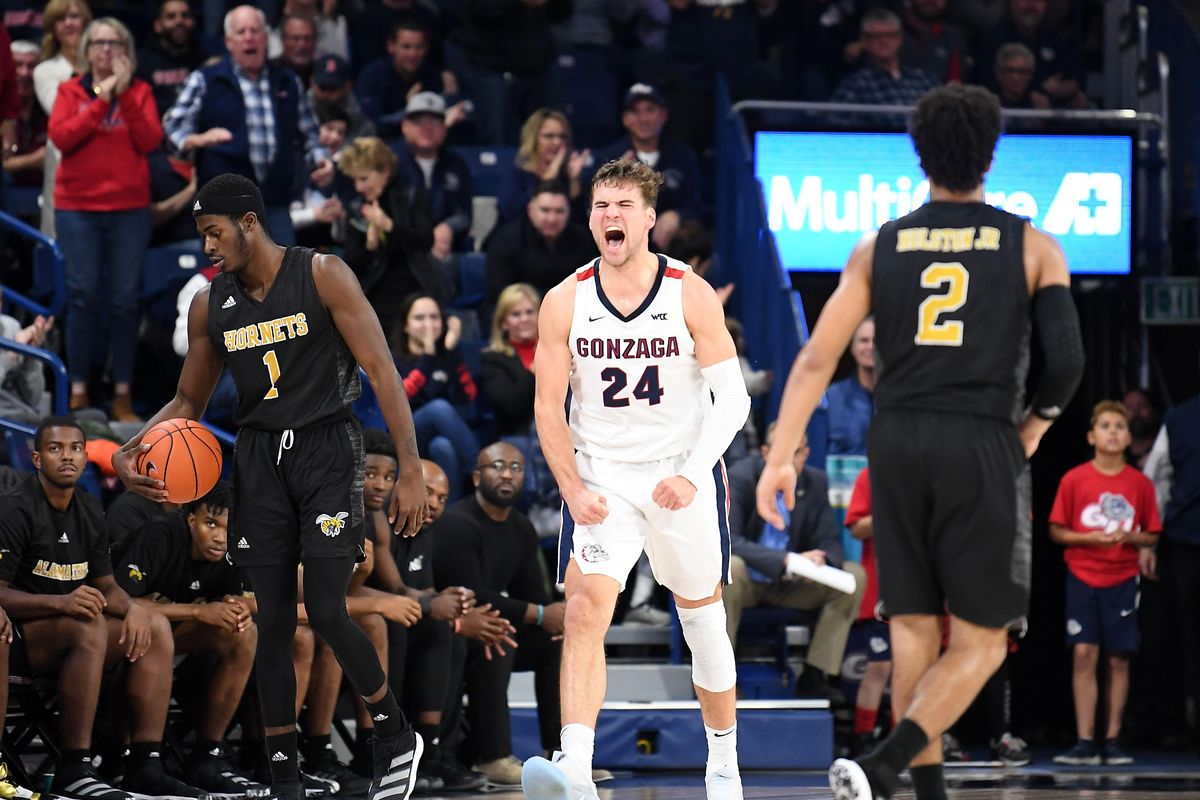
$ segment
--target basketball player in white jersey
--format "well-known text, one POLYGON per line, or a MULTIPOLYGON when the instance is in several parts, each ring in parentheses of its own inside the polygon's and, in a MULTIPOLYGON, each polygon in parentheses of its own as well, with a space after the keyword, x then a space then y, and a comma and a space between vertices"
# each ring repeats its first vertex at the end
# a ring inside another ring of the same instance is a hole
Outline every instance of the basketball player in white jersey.
POLYGON ((721 457, 748 414, 750 402, 717 294, 686 265, 648 251, 661 175, 633 160, 616 160, 603 165, 593 177, 590 228, 602 255, 548 292, 540 310, 535 421, 543 450, 564 498, 558 576, 565 583, 567 599, 561 678, 562 716, 561 753, 526 761, 522 785, 529 800, 586 800, 597 797, 591 774, 596 720, 605 695, 606 673, 603 642, 620 590, 644 550, 657 580, 673 592, 684 635, 693 656, 692 676, 708 738, 706 782, 708 800, 741 800, 742 791, 736 756, 735 662, 720 591, 729 578, 728 489, 721 457), (570 388, 569 415, 562 411, 570 388))

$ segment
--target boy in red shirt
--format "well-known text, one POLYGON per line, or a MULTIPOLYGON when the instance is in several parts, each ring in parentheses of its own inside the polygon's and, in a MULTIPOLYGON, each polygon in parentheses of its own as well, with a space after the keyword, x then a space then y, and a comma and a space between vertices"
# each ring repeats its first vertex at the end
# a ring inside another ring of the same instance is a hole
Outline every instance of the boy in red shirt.
POLYGON ((891 671, 891 650, 888 624, 877 616, 876 607, 879 600, 879 592, 876 561, 874 552, 870 486, 868 470, 863 469, 855 481, 845 519, 845 524, 855 538, 863 542, 861 561, 867 580, 857 620, 854 624, 865 628, 868 638, 867 667, 856 696, 853 750, 855 754, 867 752, 875 746, 878 711, 891 671))
POLYGON ((1102 401, 1094 407, 1087 441, 1095 448, 1093 460, 1068 471, 1061 481, 1049 521, 1052 541, 1065 546, 1067 641, 1073 648, 1073 685, 1078 741, 1069 752, 1054 757, 1055 763, 1076 765, 1129 764, 1133 759, 1120 748, 1117 740, 1128 690, 1130 656, 1139 646, 1138 609, 1139 547, 1154 547, 1161 528, 1153 483, 1139 471, 1125 463, 1124 454, 1130 443, 1127 409, 1117 401, 1102 401), (1106 734, 1102 752, 1094 740, 1097 693, 1096 669, 1101 648, 1108 652, 1108 678, 1106 688, 1106 734))

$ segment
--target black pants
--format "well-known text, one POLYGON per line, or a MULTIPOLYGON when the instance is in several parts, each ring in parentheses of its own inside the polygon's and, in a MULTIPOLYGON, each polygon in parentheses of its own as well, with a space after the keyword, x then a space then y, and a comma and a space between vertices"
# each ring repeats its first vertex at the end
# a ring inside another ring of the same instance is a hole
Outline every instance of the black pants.
POLYGON ((462 750, 464 763, 470 764, 489 761, 511 755, 513 751, 508 696, 509 681, 512 672, 531 671, 535 672, 535 688, 541 744, 544 751, 558 750, 561 725, 559 686, 561 642, 553 641, 548 633, 535 625, 519 625, 515 638, 520 646, 514 650, 508 647, 505 657, 494 652, 490 661, 485 657, 483 644, 471 640, 455 648, 454 671, 450 685, 464 690, 451 692, 451 702, 447 709, 447 724, 464 717, 468 730, 462 750), (468 702, 464 715, 461 705, 464 691, 468 702))
POLYGON ((1164 536, 1159 546, 1159 569, 1173 601, 1176 622, 1175 633, 1181 646, 1185 697, 1191 699, 1196 708, 1200 710, 1200 546, 1169 539, 1164 536))
POLYGON ((410 628, 391 621, 387 622, 388 640, 388 681, 393 693, 407 716, 412 720, 419 712, 442 711, 445 707, 449 693, 454 636, 451 624, 423 617, 418 623, 410 628))

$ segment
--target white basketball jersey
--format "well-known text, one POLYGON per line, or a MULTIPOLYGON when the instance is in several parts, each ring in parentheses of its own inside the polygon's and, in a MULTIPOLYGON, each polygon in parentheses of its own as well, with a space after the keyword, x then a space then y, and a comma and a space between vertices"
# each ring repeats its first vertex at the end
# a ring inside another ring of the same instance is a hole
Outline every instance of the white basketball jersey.
POLYGON ((624 462, 647 462, 673 457, 692 450, 705 413, 713 404, 695 356, 695 345, 685 323, 682 296, 683 279, 690 265, 659 255, 659 269, 654 285, 640 307, 625 317, 605 297, 600 281, 600 258, 578 269, 569 346, 573 357, 569 419, 575 449, 589 456, 624 462))

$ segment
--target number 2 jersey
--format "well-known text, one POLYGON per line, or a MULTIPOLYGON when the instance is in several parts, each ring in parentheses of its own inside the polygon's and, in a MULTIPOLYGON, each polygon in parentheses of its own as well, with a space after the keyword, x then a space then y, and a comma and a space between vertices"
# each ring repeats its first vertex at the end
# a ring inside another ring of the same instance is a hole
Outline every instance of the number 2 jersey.
POLYGON ((973 414, 1016 422, 1023 408, 1025 380, 1029 360, 1030 300, 1024 264, 1024 235, 1026 220, 983 203, 930 202, 902 218, 883 224, 876 239, 872 272, 872 305, 875 317, 876 408, 973 414))
POLYGON ((707 410, 712 407, 711 398, 695 356, 695 346, 685 322, 682 295, 683 279, 690 265, 659 255, 656 279, 642 305, 627 316, 621 314, 606 296, 600 281, 601 262, 599 258, 575 271, 576 289, 569 344, 573 360, 568 415, 575 449, 589 456, 624 462, 651 462, 680 455, 692 450, 707 410))
POLYGON ((210 282, 208 331, 217 350, 231 372, 240 398, 234 419, 237 426, 269 431, 297 429, 348 417, 351 404, 362 392, 357 364, 319 296, 312 273, 313 249, 289 247, 285 252, 277 277, 262 301, 253 299, 243 290, 235 274, 221 272, 210 282))

